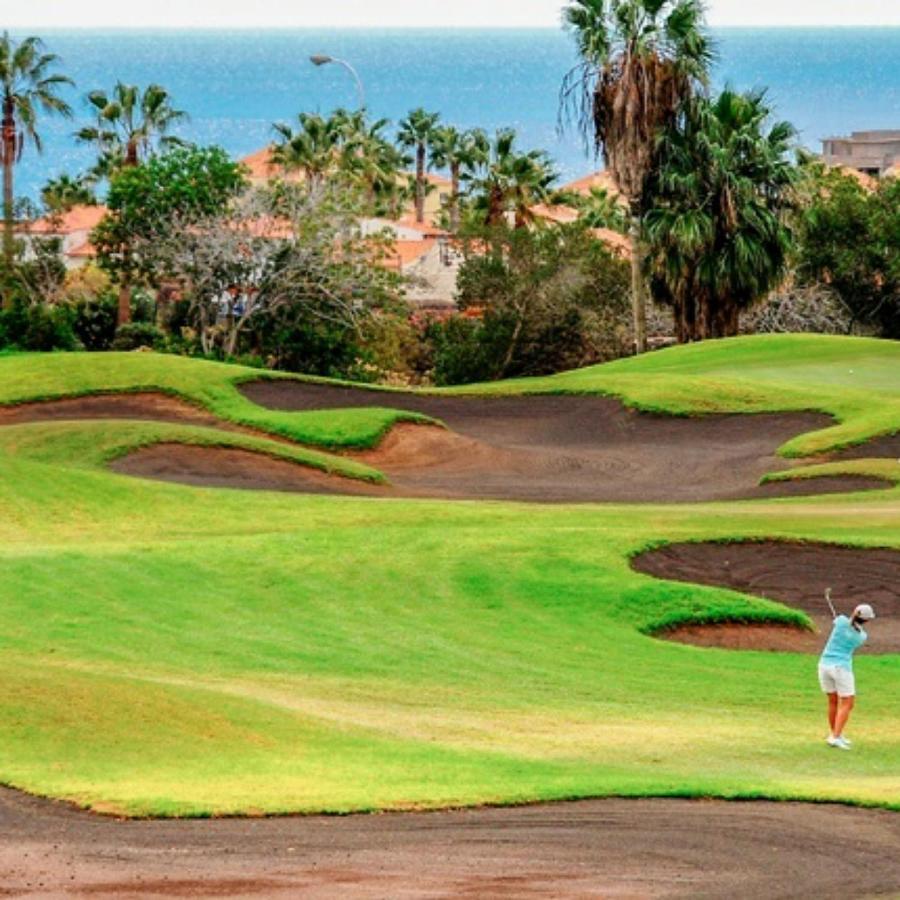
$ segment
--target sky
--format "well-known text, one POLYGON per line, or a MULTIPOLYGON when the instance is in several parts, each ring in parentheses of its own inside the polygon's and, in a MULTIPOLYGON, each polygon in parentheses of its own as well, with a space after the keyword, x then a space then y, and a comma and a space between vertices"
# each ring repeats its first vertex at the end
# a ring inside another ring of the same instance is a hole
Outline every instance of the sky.
MULTIPOLYGON (((557 26, 563 0, 330 0, 268 0, 256 4, 241 0, 158 0, 141 4, 112 0, 31 0, 25 3, 0 0, 6 10, 0 9, 0 28, 49 27, 374 27, 480 27, 511 26, 518 27, 557 26)), ((714 26, 820 26, 889 25, 900 26, 900 0, 766 0, 708 0, 710 23, 714 26)))

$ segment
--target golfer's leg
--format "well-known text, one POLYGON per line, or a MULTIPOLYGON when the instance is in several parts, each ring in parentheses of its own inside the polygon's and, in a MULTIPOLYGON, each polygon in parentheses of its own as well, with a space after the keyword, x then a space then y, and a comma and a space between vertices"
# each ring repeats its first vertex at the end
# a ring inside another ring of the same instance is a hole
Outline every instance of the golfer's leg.
POLYGON ((830 693, 827 695, 828 699, 828 718, 831 734, 835 736, 835 731, 837 718, 839 699, 837 693, 830 693))
POLYGON ((837 738, 841 736, 849 718, 855 702, 855 697, 851 696, 849 697, 843 697, 839 698, 837 714, 834 730, 834 734, 837 738))

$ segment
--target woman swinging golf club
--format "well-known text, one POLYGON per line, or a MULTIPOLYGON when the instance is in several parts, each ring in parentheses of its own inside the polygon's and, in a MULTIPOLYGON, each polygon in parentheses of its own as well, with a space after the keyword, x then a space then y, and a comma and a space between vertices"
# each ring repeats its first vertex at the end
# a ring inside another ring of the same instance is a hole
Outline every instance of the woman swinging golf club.
POLYGON ((836 614, 828 588, 825 595, 833 616, 833 629, 819 662, 819 677, 821 688, 828 698, 828 714, 830 733, 827 742, 829 746, 843 750, 850 750, 851 742, 842 735, 855 703, 855 680, 853 670, 853 654, 869 638, 863 625, 875 619, 875 612, 869 604, 862 604, 856 607, 851 617, 836 614))

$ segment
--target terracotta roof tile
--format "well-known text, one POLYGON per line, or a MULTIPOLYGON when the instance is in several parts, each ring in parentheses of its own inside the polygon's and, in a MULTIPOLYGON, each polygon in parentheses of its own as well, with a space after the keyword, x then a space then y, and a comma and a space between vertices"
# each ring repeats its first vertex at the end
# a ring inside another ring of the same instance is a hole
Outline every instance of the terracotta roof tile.
POLYGON ((107 208, 103 206, 87 206, 81 205, 74 207, 57 220, 46 217, 37 220, 28 227, 29 232, 35 234, 52 234, 59 235, 70 234, 80 231, 89 231, 96 227, 107 212, 107 208))
POLYGON ((554 222, 558 224, 571 224, 578 220, 579 214, 577 210, 571 207, 564 205, 556 205, 538 204, 530 208, 531 213, 537 218, 554 222))
POLYGON ((620 193, 614 179, 608 171, 603 170, 589 174, 577 180, 562 186, 561 191, 566 191, 581 194, 585 196, 589 195, 592 189, 602 189, 607 191, 611 194, 616 195, 620 193))
POLYGON ((96 248, 89 242, 85 242, 78 246, 67 252, 65 256, 76 259, 91 259, 96 257, 96 248))
POLYGON ((621 257, 630 259, 632 252, 632 244, 631 239, 627 236, 608 228, 598 228, 596 229, 591 229, 591 233, 599 240, 606 244, 611 250, 621 257))

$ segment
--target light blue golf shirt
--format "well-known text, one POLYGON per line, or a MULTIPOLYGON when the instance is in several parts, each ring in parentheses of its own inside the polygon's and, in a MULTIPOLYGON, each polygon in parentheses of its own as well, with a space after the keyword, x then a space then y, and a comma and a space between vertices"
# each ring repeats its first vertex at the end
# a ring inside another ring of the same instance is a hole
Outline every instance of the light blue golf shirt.
POLYGON ((853 672, 853 653, 867 641, 867 635, 865 631, 855 629, 846 615, 840 615, 835 620, 832 632, 821 657, 820 663, 824 666, 835 666, 853 672))

